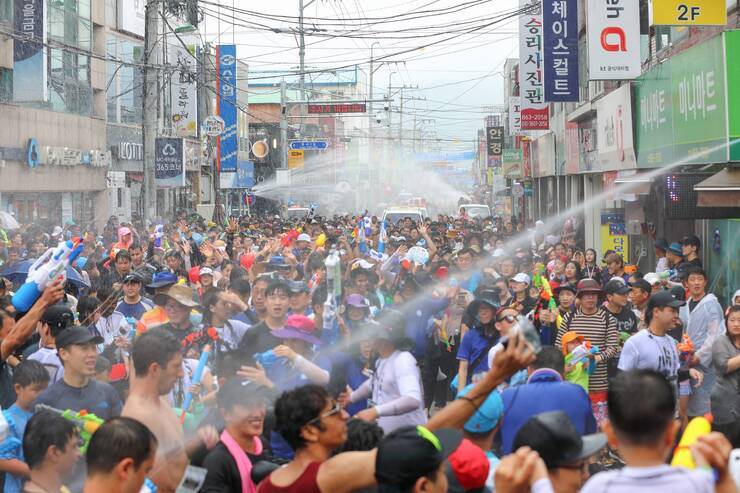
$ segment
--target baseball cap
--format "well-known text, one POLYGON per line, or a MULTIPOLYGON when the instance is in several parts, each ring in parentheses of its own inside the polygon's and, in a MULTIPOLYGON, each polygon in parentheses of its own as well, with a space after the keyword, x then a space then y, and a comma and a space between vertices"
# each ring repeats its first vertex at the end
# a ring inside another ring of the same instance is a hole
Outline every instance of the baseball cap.
POLYGON ((680 256, 683 256, 682 248, 680 243, 676 242, 674 242, 669 245, 667 252, 680 256))
POLYGON ((303 241, 310 242, 311 240, 311 236, 306 233, 302 233, 298 235, 296 241, 303 241))
POLYGON ((657 293, 651 296, 648 302, 647 308, 647 312, 651 312, 653 308, 660 308, 668 306, 675 308, 679 308, 685 304, 685 301, 678 299, 671 291, 665 290, 657 293))
POLYGON ((605 293, 610 294, 618 294, 622 295, 630 293, 630 288, 623 280, 617 279, 611 279, 604 285, 603 289, 605 293))
POLYGON ((523 446, 528 446, 537 452, 545 463, 548 469, 552 469, 567 465, 592 456, 605 446, 606 438, 603 433, 581 436, 576 429, 567 414, 562 411, 552 411, 539 414, 533 417, 521 427, 514 438, 513 449, 515 450, 523 446))
POLYGON ((199 275, 201 276, 205 275, 209 275, 213 276, 213 271, 211 268, 207 267, 201 267, 199 271, 199 275))
POLYGON ((152 289, 164 287, 172 285, 178 283, 178 278, 175 274, 168 271, 164 271, 162 272, 158 272, 153 275, 152 282, 146 287, 152 289))
POLYGON ((310 292, 308 285, 305 281, 290 281, 288 284, 290 292, 293 294, 297 294, 305 292, 307 293, 310 292))
POLYGON ((351 306, 358 308, 369 308, 369 303, 366 298, 359 294, 351 294, 346 298, 345 303, 346 305, 351 306))
POLYGON ((49 325, 52 330, 60 330, 72 325, 74 320, 74 316, 71 310, 65 306, 60 304, 56 304, 46 308, 41 318, 41 322, 49 325))
POLYGON ((482 449, 474 444, 469 440, 463 439, 458 447, 447 459, 450 466, 446 470, 448 482, 448 493, 465 493, 482 491, 488 477, 490 469, 490 463, 485 453, 482 449))
POLYGON ((142 283, 142 279, 138 274, 134 273, 130 273, 125 276, 122 281, 122 284, 137 283, 142 283))
POLYGON ((441 462, 451 455, 459 446, 463 438, 461 430, 441 429, 434 432, 420 425, 401 427, 387 435, 378 446, 375 467, 375 477, 378 483, 392 485, 402 488, 408 488, 419 478, 435 471, 441 462))
POLYGON ((646 280, 644 279, 639 279, 629 285, 634 288, 638 288, 645 292, 650 293, 652 290, 652 284, 646 280))
POLYGON ((643 280, 650 284, 651 286, 660 282, 662 278, 658 274, 653 272, 649 272, 644 275, 642 280, 643 280))
POLYGON ((511 280, 518 283, 524 283, 528 285, 530 284, 531 280, 529 276, 527 274, 520 272, 515 275, 511 280))
MULTIPOLYGON (((499 422, 503 413, 503 402, 499 392, 491 392, 487 398, 463 426, 464 430, 470 433, 480 434, 489 432, 495 428, 499 422)), ((458 398, 463 397, 473 388, 474 384, 469 384, 458 394, 458 398)))
POLYGON ((90 332, 87 328, 78 326, 76 327, 71 327, 62 331, 55 339, 56 348, 63 348, 72 345, 81 345, 89 343, 100 344, 104 342, 103 338, 90 332))

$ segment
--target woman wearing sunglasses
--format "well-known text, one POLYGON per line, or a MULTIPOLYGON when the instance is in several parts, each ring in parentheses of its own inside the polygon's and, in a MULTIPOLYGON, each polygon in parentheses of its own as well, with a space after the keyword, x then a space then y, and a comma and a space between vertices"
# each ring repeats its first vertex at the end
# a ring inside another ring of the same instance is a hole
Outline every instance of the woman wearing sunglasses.
MULTIPOLYGON (((518 310, 512 307, 502 307, 497 311, 495 321, 495 326, 501 337, 509 335, 511 331, 517 323, 517 318, 519 315, 518 310)), ((504 350, 504 345, 500 342, 499 342, 490 349, 487 356, 488 366, 490 368, 492 367, 492 363, 497 353, 504 350)))

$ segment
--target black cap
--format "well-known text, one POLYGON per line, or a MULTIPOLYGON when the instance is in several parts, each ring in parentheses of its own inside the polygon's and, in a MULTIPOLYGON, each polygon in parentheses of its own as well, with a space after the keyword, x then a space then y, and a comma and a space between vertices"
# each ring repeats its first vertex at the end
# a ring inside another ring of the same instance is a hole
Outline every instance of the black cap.
POLYGON ((443 429, 433 432, 419 425, 402 427, 388 434, 381 442, 378 447, 375 468, 375 477, 379 484, 394 485, 401 488, 407 488, 414 484, 417 479, 434 471, 442 461, 455 451, 462 441, 463 436, 461 431, 452 429, 443 429))
POLYGON ((644 279, 639 279, 629 285, 634 288, 638 288, 645 292, 650 293, 652 292, 652 286, 649 282, 644 279))
POLYGON ((310 289, 305 281, 290 281, 288 284, 290 292, 293 294, 304 293, 309 293, 310 289))
POLYGON ((665 290, 657 293, 651 296, 648 302, 647 308, 647 312, 651 312, 653 308, 660 308, 668 306, 674 308, 678 308, 685 305, 685 301, 678 299, 671 291, 665 290))
POLYGON ((683 238, 681 242, 682 246, 689 246, 687 245, 695 246, 698 248, 702 247, 701 246, 701 242, 697 235, 688 235, 683 238))
POLYGON ((73 325, 74 319, 74 314, 66 305, 56 304, 46 308, 41 318, 41 322, 49 325, 52 330, 60 330, 73 325))
POLYGON ((528 446, 537 452, 545 463, 548 469, 552 469, 571 464, 589 457, 598 452, 606 443, 606 438, 603 433, 581 436, 576 429, 567 414, 562 411, 551 411, 534 416, 521 427, 514 438, 513 449, 515 450, 523 446, 528 446))
POLYGON ((603 290, 607 294, 618 294, 622 295, 630 293, 630 288, 623 280, 617 279, 611 279, 604 285, 603 290))
POLYGON ((136 273, 129 273, 123 278, 121 283, 123 284, 127 284, 135 282, 138 283, 143 284, 143 281, 141 277, 136 273))
POLYGON ((56 336, 55 343, 57 348, 63 348, 72 345, 82 345, 90 343, 101 344, 105 341, 101 336, 95 335, 86 328, 77 326, 78 327, 72 327, 62 331, 59 335, 56 336))

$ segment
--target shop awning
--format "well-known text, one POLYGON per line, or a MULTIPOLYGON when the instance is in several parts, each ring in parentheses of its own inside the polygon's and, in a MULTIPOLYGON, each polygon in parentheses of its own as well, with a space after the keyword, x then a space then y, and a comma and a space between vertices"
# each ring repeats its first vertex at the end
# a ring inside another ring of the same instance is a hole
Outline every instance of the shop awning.
POLYGON ((698 192, 698 206, 703 207, 740 207, 740 168, 726 168, 702 181, 694 186, 694 191, 698 192))
POLYGON ((646 195, 650 193, 652 178, 648 173, 640 173, 635 170, 624 170, 618 172, 618 176, 614 182, 615 186, 619 187, 622 194, 646 195))

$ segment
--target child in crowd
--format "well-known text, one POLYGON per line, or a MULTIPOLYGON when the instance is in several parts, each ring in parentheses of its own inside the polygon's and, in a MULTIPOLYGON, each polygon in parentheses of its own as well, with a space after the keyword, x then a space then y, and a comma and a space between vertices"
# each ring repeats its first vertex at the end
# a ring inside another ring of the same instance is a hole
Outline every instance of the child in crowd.
POLYGON ((24 360, 14 369, 13 378, 13 383, 16 394, 16 402, 3 413, 8 423, 8 436, 0 445, 0 472, 5 472, 4 493, 18 493, 22 491, 24 481, 29 477, 30 471, 24 460, 22 441, 26 426, 33 413, 32 405, 42 391, 46 389, 49 383, 50 377, 48 372, 42 363, 32 360, 24 360))
POLYGON ((582 387, 587 393, 589 388, 589 377, 595 368, 595 363, 590 359, 591 353, 590 352, 585 355, 573 353, 575 350, 585 342, 585 338, 574 331, 568 331, 562 337, 562 347, 565 364, 565 376, 566 380, 582 387))
POLYGON ((592 493, 596 492, 629 493, 668 491, 672 493, 706 492, 733 493, 736 489, 728 467, 729 458, 732 446, 722 434, 714 432, 702 437, 691 447, 697 466, 694 470, 678 467, 673 467, 666 463, 675 443, 676 433, 680 424, 674 420, 676 408, 675 390, 664 376, 652 370, 631 370, 619 373, 612 381, 608 391, 608 408, 609 420, 604 423, 603 428, 611 447, 618 449, 626 464, 626 468, 603 472, 595 475, 586 484, 580 493, 592 493))
POLYGON ((95 370, 95 379, 101 382, 109 383, 109 373, 112 367, 111 362, 105 357, 99 354, 96 361, 95 370))

